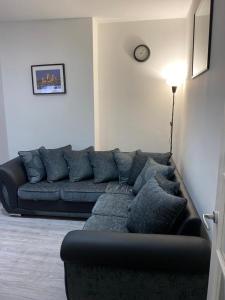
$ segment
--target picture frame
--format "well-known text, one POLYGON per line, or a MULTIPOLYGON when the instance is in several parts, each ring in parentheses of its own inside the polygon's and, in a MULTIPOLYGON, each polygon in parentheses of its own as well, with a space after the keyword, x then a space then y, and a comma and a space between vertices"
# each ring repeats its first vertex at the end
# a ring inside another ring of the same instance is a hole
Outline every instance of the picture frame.
POLYGON ((192 62, 192 78, 194 78, 209 70, 210 66, 211 46, 212 31, 213 9, 213 0, 201 0, 198 6, 194 15, 193 38, 192 62))
POLYGON ((62 62, 58 64, 51 64, 33 65, 31 66, 32 84, 33 94, 36 95, 40 95, 65 94, 66 92, 65 66, 62 62))

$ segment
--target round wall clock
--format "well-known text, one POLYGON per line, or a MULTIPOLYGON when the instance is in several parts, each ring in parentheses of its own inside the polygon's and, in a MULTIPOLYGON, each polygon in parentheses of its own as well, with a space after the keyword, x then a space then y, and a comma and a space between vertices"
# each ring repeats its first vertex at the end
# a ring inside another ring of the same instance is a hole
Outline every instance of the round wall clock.
POLYGON ((148 46, 146 45, 139 45, 135 48, 134 53, 134 57, 136 61, 140 62, 144 62, 148 60, 150 56, 150 50, 148 46))

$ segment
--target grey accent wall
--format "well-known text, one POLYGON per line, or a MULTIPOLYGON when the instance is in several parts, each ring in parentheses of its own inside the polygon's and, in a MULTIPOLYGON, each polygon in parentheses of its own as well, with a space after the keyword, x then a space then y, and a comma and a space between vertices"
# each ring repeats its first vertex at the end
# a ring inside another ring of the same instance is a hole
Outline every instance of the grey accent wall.
POLYGON ((222 130, 224 125, 225 82, 225 40, 224 42, 225 30, 224 24, 225 16, 225 2, 222 0, 214 1, 214 12, 211 55, 211 65, 209 71, 191 80, 191 63, 192 43, 193 21, 194 13, 199 1, 194 1, 189 15, 187 20, 188 46, 189 77, 184 88, 184 99, 177 108, 175 124, 176 128, 175 137, 175 150, 174 157, 188 189, 200 214, 213 212, 215 205, 217 190, 218 169, 220 158, 222 130))
POLYGON ((19 150, 31 149, 43 145, 47 147, 56 147, 71 144, 76 149, 83 148, 94 144, 94 123, 93 66, 92 23, 91 18, 71 19, 19 22, 0 22, 0 59, 2 63, 2 76, 3 94, 5 106, 6 125, 8 136, 9 157, 13 158, 19 150), (50 64, 53 63, 65 63, 65 67, 67 90, 67 95, 58 95, 36 96, 32 94, 31 65, 40 64, 50 64))
POLYGON ((8 157, 8 144, 6 127, 5 112, 4 100, 3 95, 2 79, 1 72, 1 61, 0 64, 0 164, 1 164, 7 161, 8 157))

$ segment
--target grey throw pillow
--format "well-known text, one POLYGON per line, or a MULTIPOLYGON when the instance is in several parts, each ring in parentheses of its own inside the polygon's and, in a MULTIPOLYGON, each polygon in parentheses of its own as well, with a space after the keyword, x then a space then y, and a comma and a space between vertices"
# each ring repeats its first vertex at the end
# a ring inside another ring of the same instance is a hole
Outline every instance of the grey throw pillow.
POLYGON ((144 167, 136 180, 134 185, 133 190, 134 194, 137 194, 145 184, 145 183, 157 174, 160 174, 166 177, 167 178, 171 178, 174 174, 175 167, 167 166, 159 164, 156 162, 151 158, 149 158, 146 162, 144 167))
MULTIPOLYGON (((23 151, 19 151, 18 153, 24 165, 26 172, 28 180, 31 183, 35 183, 39 182, 45 178, 46 174, 45 168, 40 156, 39 149, 35 149, 37 150, 23 151)), ((39 148, 42 149, 44 149, 44 147, 39 148)))
POLYGON ((115 152, 114 155, 119 174, 119 182, 120 184, 127 183, 129 178, 130 171, 132 166, 133 160, 136 154, 136 151, 132 152, 115 152))
POLYGON ((141 233, 164 234, 168 234, 172 232, 174 224, 178 218, 184 210, 187 204, 187 200, 186 199, 169 194, 162 189, 159 185, 155 178, 153 178, 147 182, 132 202, 129 210, 127 223, 127 227, 130 232, 141 233))
POLYGON ((180 183, 176 181, 172 181, 167 179, 165 176, 158 174, 155 177, 160 187, 168 193, 174 195, 178 195, 180 191, 180 183))
POLYGON ((88 148, 80 151, 66 150, 64 153, 64 157, 67 162, 69 169, 69 178, 71 182, 75 182, 83 180, 92 178, 93 176, 93 171, 89 158, 89 152, 94 151, 94 147, 92 146, 88 148))
POLYGON ((160 164, 167 165, 169 164, 170 156, 171 158, 171 153, 159 153, 143 152, 140 150, 138 150, 134 159, 133 162, 130 172, 130 174, 128 182, 129 185, 134 185, 135 182, 138 176, 142 170, 148 158, 153 158, 156 162, 160 164))
POLYGON ((107 151, 94 151, 89 153, 89 157, 93 168, 94 176, 94 182, 97 183, 112 181, 114 180, 118 180, 118 171, 114 158, 114 152, 116 152, 120 150, 118 149, 113 149, 115 150, 107 151))
POLYGON ((47 175, 47 181, 50 182, 56 181, 64 178, 68 176, 69 172, 69 170, 65 159, 64 158, 64 151, 66 150, 70 150, 72 149, 71 144, 67 146, 55 149, 41 149, 39 150, 41 155, 41 157, 45 167, 47 175))

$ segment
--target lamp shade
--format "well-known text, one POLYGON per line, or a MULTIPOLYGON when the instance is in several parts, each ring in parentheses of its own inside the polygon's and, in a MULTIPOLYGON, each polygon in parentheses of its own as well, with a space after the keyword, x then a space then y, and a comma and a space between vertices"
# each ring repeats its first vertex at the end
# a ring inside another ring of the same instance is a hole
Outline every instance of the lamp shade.
POLYGON ((178 87, 178 86, 182 85, 185 80, 186 76, 186 69, 184 63, 175 63, 177 64, 172 64, 167 66, 164 70, 163 72, 163 76, 166 80, 167 84, 170 86, 174 86, 178 87))
POLYGON ((174 86, 178 87, 179 86, 183 83, 183 80, 180 79, 175 77, 174 78, 172 77, 169 78, 168 79, 167 77, 166 82, 168 85, 169 86, 173 87, 174 86))

